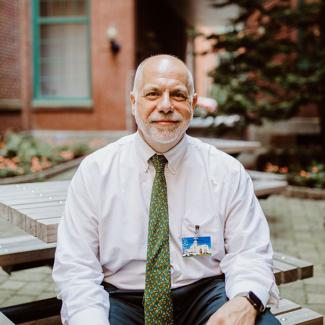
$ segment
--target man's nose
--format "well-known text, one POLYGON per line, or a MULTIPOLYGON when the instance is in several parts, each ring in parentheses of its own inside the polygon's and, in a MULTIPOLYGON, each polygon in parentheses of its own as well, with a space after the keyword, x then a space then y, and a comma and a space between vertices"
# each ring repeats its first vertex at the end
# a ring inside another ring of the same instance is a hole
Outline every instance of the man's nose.
POLYGON ((163 112, 166 113, 167 113, 174 110, 170 99, 169 92, 164 92, 160 101, 157 108, 158 108, 158 110, 163 112))

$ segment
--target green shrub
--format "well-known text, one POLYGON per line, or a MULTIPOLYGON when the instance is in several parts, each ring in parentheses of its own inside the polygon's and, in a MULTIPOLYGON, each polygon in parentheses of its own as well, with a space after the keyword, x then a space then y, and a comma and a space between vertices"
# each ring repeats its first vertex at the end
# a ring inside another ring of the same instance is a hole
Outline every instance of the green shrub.
POLYGON ((298 186, 305 186, 315 188, 325 188, 325 165, 323 164, 318 163, 314 163, 308 167, 307 170, 302 170, 299 172, 293 172, 289 174, 288 174, 287 178, 289 183, 290 184, 298 186))
POLYGON ((274 149, 266 153, 259 156, 257 160, 257 169, 262 171, 286 174, 289 185, 304 186, 315 188, 325 188, 325 165, 321 161, 322 153, 320 147, 298 147, 300 148, 284 149, 274 149))
POLYGON ((7 133, 0 149, 0 178, 9 177, 31 173, 46 169, 56 164, 69 160, 83 156, 92 151, 88 144, 80 143, 76 143, 68 145, 55 147, 47 143, 34 138, 33 137, 14 133, 7 133))

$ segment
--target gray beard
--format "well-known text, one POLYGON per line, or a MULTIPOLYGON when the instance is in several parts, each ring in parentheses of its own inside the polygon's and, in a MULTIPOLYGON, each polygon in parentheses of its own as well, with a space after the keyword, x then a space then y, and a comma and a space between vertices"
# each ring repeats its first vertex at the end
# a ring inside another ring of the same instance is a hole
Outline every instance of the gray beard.
POLYGON ((188 122, 182 121, 180 125, 175 129, 171 131, 166 130, 164 131, 160 131, 155 127, 149 123, 145 123, 139 116, 136 110, 135 113, 135 117, 136 123, 138 127, 146 138, 149 139, 154 142, 160 144, 170 144, 175 142, 181 138, 189 127, 189 120, 188 122))

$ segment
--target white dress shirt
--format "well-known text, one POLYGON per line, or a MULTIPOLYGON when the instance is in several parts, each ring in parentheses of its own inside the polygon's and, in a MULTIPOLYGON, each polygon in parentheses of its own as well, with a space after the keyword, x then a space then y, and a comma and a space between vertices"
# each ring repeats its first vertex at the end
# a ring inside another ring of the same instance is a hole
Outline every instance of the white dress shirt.
MULTIPOLYGON (((138 132, 106 146, 85 158, 72 180, 68 193, 64 215, 58 228, 58 240, 53 275, 58 291, 58 297, 63 300, 62 319, 72 325, 108 325, 109 297, 101 285, 103 280, 123 289, 144 289, 150 196, 155 172, 153 165, 149 160, 155 153, 152 148, 145 143, 138 132)), ((240 163, 234 158, 195 138, 185 135, 179 144, 164 154, 168 161, 164 171, 167 183, 170 237, 171 285, 175 288, 189 284, 206 277, 225 273, 226 293, 229 299, 243 292, 253 291, 264 304, 277 301, 278 293, 272 270, 272 250, 267 222, 254 193, 252 181, 240 163), (199 225, 199 236, 210 236, 212 244, 212 256, 182 257, 181 237, 194 237, 195 225, 199 225)))

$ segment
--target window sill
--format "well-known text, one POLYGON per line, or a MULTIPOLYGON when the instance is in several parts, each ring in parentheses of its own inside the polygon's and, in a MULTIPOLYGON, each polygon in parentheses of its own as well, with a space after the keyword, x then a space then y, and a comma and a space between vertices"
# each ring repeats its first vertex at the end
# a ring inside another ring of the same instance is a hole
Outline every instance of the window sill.
POLYGON ((21 111, 21 101, 18 99, 0 99, 0 111, 11 112, 17 112, 21 111))
POLYGON ((70 109, 76 111, 74 110, 91 111, 93 108, 93 102, 91 99, 73 100, 56 100, 50 99, 52 100, 40 99, 36 99, 32 101, 32 106, 35 111, 52 110, 65 110, 70 109))

